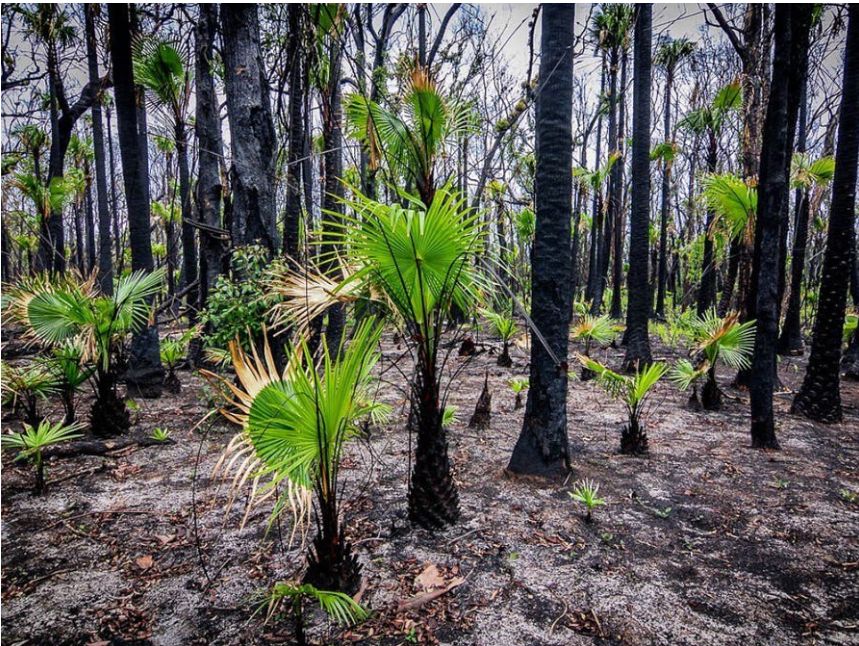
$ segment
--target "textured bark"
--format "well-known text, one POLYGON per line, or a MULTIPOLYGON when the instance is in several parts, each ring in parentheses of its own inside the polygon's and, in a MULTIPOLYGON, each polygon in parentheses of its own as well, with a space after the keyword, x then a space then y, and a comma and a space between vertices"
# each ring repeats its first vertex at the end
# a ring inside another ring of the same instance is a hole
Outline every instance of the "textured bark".
MULTIPOLYGON (((108 203, 108 197, 104 133, 102 119, 101 99, 99 95, 91 107, 95 172, 95 188, 98 217, 98 273, 100 290, 104 294, 110 295, 113 291, 113 264, 111 254, 111 221, 108 203)), ((85 22, 89 83, 98 81, 98 57, 95 27, 95 16, 96 4, 85 4, 85 22)))
POLYGON ((650 187, 650 103, 651 85, 652 5, 637 5, 633 82, 632 173, 629 269, 627 282, 629 291, 626 333, 627 348, 624 363, 624 370, 633 371, 652 362, 648 331, 648 321, 651 302, 648 281, 650 187))
MULTIPOLYGON (((619 172, 622 160, 618 160, 609 173, 607 197, 607 208, 600 219, 598 235, 595 240, 597 244, 595 266, 596 271, 591 306, 591 315, 598 315, 602 313, 604 293, 606 287, 612 238, 612 224, 620 209, 620 185, 619 172)), ((609 104, 607 138, 609 157, 618 151, 618 120, 617 116, 619 57, 619 48, 613 48, 609 53, 609 104)))
POLYGON ((409 423, 417 432, 417 440, 414 466, 409 484, 408 505, 410 521, 428 529, 439 529, 456 522, 459 517, 459 504, 457 488, 451 474, 451 467, 449 458, 446 431, 442 424, 442 412, 435 358, 424 355, 420 355, 420 364, 413 390, 409 423))
POLYGON ((283 251, 285 255, 296 260, 301 260, 301 253, 299 237, 299 227, 301 216, 300 162, 303 151, 303 139, 304 135, 302 110, 305 90, 303 83, 301 50, 298 45, 301 37, 301 9, 299 5, 292 4, 287 8, 290 37, 290 53, 288 57, 289 73, 289 140, 287 166, 283 251))
POLYGON ((621 85, 619 95, 619 116, 617 146, 617 151, 621 156, 611 171, 616 174, 615 181, 618 202, 615 215, 612 221, 613 232, 612 275, 612 283, 613 287, 610 314, 612 318, 619 319, 623 316, 622 307, 623 265, 623 256, 625 233, 624 200, 620 198, 625 189, 624 173, 626 105, 626 97, 628 52, 624 50, 622 54, 621 73, 621 85))
MULTIPOLYGON (((713 241, 710 235, 710 231, 715 215, 712 209, 708 209, 706 216, 705 234, 702 263, 701 281, 698 295, 697 314, 702 316, 715 305, 716 295, 716 274, 714 264, 714 248, 713 241)), ((718 158, 717 138, 715 133, 710 131, 707 160, 707 169, 709 173, 716 173, 718 158)))
POLYGON ((561 474, 569 468, 569 451, 566 414, 568 341, 571 310, 570 212, 572 203, 572 87, 575 5, 548 4, 543 6, 541 48, 541 67, 554 73, 544 75, 536 104, 536 229, 532 255, 532 319, 550 347, 551 352, 534 338, 531 347, 530 382, 523 425, 508 467, 514 473, 547 476, 561 474))
MULTIPOLYGON (((322 110, 324 153, 324 193, 322 197, 322 225, 324 230, 334 230, 342 219, 341 215, 343 207, 341 200, 344 189, 342 182, 343 166, 341 149, 343 144, 341 93, 340 87, 342 63, 342 45, 336 37, 332 42, 329 54, 330 76, 328 86, 322 94, 322 110)), ((330 307, 327 312, 327 323, 325 331, 326 342, 331 351, 337 351, 341 343, 345 322, 345 307, 338 304, 330 307)), ((322 247, 323 259, 322 268, 333 280, 339 280, 341 276, 340 268, 335 258, 336 248, 334 244, 327 244, 322 247)))
POLYGON ((223 152, 221 125, 217 98, 211 68, 214 41, 217 27, 217 6, 212 4, 200 4, 198 21, 196 29, 196 115, 195 128, 198 144, 198 179, 196 189, 196 200, 198 211, 198 221, 208 227, 200 231, 200 307, 204 309, 210 291, 214 286, 218 276, 223 270, 225 250, 223 236, 217 232, 221 229, 221 207, 223 188, 221 181, 220 162, 223 152))
MULTIPOLYGON (((132 270, 152 271, 154 267, 150 235, 150 207, 148 189, 148 167, 140 147, 137 104, 134 87, 131 48, 131 31, 127 4, 110 4, 109 13, 111 40, 111 54, 115 86, 115 95, 122 166, 128 212, 132 270)), ((157 326, 150 326, 133 337, 129 359, 129 366, 125 379, 130 389, 139 391, 145 396, 158 396, 165 373, 161 364, 157 326)))
MULTIPOLYGON (((588 269, 588 279, 585 292, 585 302, 592 302, 597 288, 598 272, 598 263, 599 234, 602 220, 601 214, 602 210, 602 187, 597 187, 594 191, 592 198, 591 214, 592 218, 591 227, 591 241, 589 250, 588 269)), ((601 114, 598 120, 597 127, 595 170, 598 170, 601 158, 602 132, 603 118, 601 114)), ((606 78, 605 69, 605 57, 603 53, 602 57, 601 74, 600 96, 604 95, 606 78)))
MULTIPOLYGON (((804 342, 802 337, 800 320, 802 279, 804 269, 810 211, 809 206, 809 192, 807 187, 796 189, 795 194, 794 236, 791 257, 790 288, 788 304, 777 347, 777 352, 782 355, 801 355, 804 350, 804 342)), ((804 84, 802 91, 796 151, 805 153, 807 141, 807 129, 808 109, 807 90, 804 84)), ((784 273, 784 265, 786 258, 782 257, 779 285, 779 302, 781 302, 786 284, 784 273)), ((782 239, 785 243, 784 252, 786 252, 787 223, 783 223, 782 239)))
MULTIPOLYGON (((660 226, 657 295, 655 310, 655 318, 664 319, 665 313, 665 302, 667 275, 667 254, 668 220, 670 201, 671 161, 663 160, 662 168, 660 226)), ((672 139, 671 122, 671 94, 674 77, 674 64, 669 64, 666 71, 665 102, 663 120, 664 140, 669 143, 672 139)))
POLYGON ((788 199, 789 181, 788 173, 796 115, 798 111, 801 78, 806 72, 811 5, 778 5, 776 9, 774 62, 759 171, 758 208, 755 233, 756 329, 755 344, 749 383, 751 402, 751 425, 752 445, 757 448, 778 448, 773 415, 773 392, 776 379, 776 362, 775 349, 778 331, 778 276, 780 231, 784 201, 788 199))
POLYGON ((84 199, 84 203, 86 243, 87 273, 92 272, 96 267, 95 219, 94 214, 94 207, 92 197, 93 191, 91 170, 88 161, 84 167, 86 178, 87 178, 84 199))
POLYGON ((198 265, 195 232, 192 224, 191 181, 188 154, 187 130, 183 120, 178 118, 175 127, 175 136, 179 177, 181 224, 181 235, 183 255, 182 278, 181 284, 183 288, 187 288, 188 318, 191 325, 196 323, 196 309, 198 305, 198 289, 193 286, 197 281, 197 273, 198 265))
POLYGON ((842 408, 839 388, 839 365, 848 289, 855 247, 854 236, 857 172, 859 161, 859 6, 850 4, 843 87, 841 99, 833 190, 818 309, 814 327, 810 357, 803 384, 793 403, 793 411, 822 422, 836 422, 842 419, 842 408))
POLYGON ((232 197, 232 237, 234 245, 257 243, 264 245, 273 253, 276 247, 274 180, 275 172, 275 134, 270 104, 268 83, 260 44, 260 29, 257 4, 221 4, 221 19, 227 107, 231 135, 232 167, 230 172, 232 197))

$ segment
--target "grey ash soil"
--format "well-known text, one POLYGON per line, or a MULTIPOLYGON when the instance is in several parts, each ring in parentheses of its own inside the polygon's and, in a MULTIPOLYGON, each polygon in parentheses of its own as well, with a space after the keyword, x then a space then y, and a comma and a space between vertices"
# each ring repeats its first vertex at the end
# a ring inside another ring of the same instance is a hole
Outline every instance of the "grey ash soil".
MULTIPOLYGON (((363 601, 374 613, 370 621, 345 632, 312 615, 311 639, 319 643, 403 644, 408 642, 453 644, 859 644, 859 503, 847 501, 840 491, 859 492, 859 383, 843 384, 846 419, 841 425, 822 426, 788 414, 790 396, 776 396, 781 452, 749 450, 747 394, 729 388, 727 371, 721 375, 726 407, 718 414, 687 411, 685 395, 659 384, 647 422, 651 454, 641 459, 616 454, 624 414, 620 405, 607 400, 592 383, 571 382, 568 423, 575 469, 566 482, 536 483, 509 478, 503 473, 522 420, 506 380, 527 375, 526 352, 513 348, 514 367, 499 368, 489 351, 472 359, 449 395, 460 417, 450 430, 450 451, 461 496, 462 522, 436 535, 407 527, 405 509, 408 451, 400 390, 383 383, 380 396, 396 406, 392 422, 352 448, 346 462, 349 534, 364 565, 363 601), (433 563, 446 583, 465 580, 445 594, 412 610, 398 607, 421 593, 414 578, 433 563), (607 502, 588 525, 568 493, 578 478, 593 478, 607 502), (493 397, 491 427, 485 432, 465 428, 487 370, 493 397)), ((49 491, 42 499, 30 495, 31 472, 4 455, 2 481, 2 639, 8 644, 290 644, 291 624, 254 615, 260 590, 299 571, 304 557, 299 545, 288 546, 288 522, 266 534, 267 509, 256 510, 241 530, 242 501, 225 517, 227 487, 208 478, 234 428, 219 420, 205 433, 193 429, 208 411, 201 378, 182 370, 183 393, 140 402, 133 431, 146 434, 158 426, 172 430, 170 445, 128 448, 102 457, 79 457, 53 461, 48 468, 49 491)), ((804 369, 801 360, 785 360, 779 369, 786 388, 797 388, 804 369)), ((386 336, 385 362, 399 358, 401 350, 386 336)), ((619 366, 621 353, 610 349, 600 357, 619 366)), ((5 412, 4 427, 19 424, 5 412)))

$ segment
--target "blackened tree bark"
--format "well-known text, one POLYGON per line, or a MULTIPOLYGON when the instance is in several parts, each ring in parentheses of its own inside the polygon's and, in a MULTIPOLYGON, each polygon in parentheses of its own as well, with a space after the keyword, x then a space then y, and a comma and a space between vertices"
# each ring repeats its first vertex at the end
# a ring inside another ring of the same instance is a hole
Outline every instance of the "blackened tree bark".
MULTIPOLYGON (((341 94, 342 46, 340 34, 332 33, 329 51, 329 78, 327 86, 321 93, 324 155, 324 193, 322 197, 322 225, 324 230, 329 230, 340 223, 343 206, 341 201, 344 189, 342 182, 343 167, 341 150, 343 143, 341 94)), ((326 341, 329 349, 336 352, 341 343, 345 321, 345 309, 343 305, 332 305, 327 312, 327 324, 325 330, 326 341)), ((341 276, 340 268, 336 258, 336 249, 334 245, 327 245, 323 248, 322 270, 337 281, 341 276)))
MULTIPOLYGON (((804 271, 810 211, 809 194, 808 186, 796 189, 794 228, 794 235, 791 258, 790 287, 787 309, 778 342, 777 350, 780 355, 798 356, 804 352, 804 342, 801 329, 801 299, 802 279, 804 271)), ((797 151, 805 152, 807 135, 807 91, 803 88, 798 126, 797 151)))
MULTIPOLYGON (((98 214, 98 272, 100 291, 108 296, 113 293, 113 266, 111 254, 111 219, 108 204, 108 195, 105 150, 100 94, 93 103, 91 107, 95 172, 96 201, 98 214)), ((94 4, 85 4, 85 24, 89 80, 90 84, 98 80, 98 56, 95 25, 95 12, 98 6, 94 4)))
POLYGON ((93 188, 92 170, 89 159, 84 161, 84 171, 86 179, 86 185, 84 199, 87 264, 86 272, 91 272, 96 268, 96 262, 95 228, 94 213, 94 207, 92 198, 93 188))
POLYGON ((541 46, 541 86, 538 90, 536 104, 536 229, 532 254, 532 319, 550 347, 546 348, 535 339, 531 346, 530 384, 522 429, 507 469, 513 473, 548 476, 564 473, 569 467, 569 450, 566 423, 568 337, 571 314, 570 212, 572 205, 572 85, 575 6, 571 4, 545 4, 543 8, 541 46))
POLYGON ((299 237, 301 210, 300 160, 303 153, 304 124, 302 111, 305 89, 303 84, 302 65, 303 58, 300 46, 302 7, 296 4, 290 4, 287 10, 289 29, 289 54, 287 58, 289 69, 289 140, 287 166, 283 253, 294 260, 301 260, 301 253, 299 237))
MULTIPOLYGON (((813 419, 825 422, 835 422, 842 420, 842 409, 839 388, 839 365, 848 288, 855 249, 854 236, 857 172, 859 164, 859 6, 850 4, 846 50, 832 198, 818 308, 814 327, 810 357, 802 387, 794 400, 792 410, 813 419)), ((854 335, 854 343, 859 337, 854 335)))
MULTIPOLYGON (((596 251, 596 272, 591 307, 591 314, 598 315, 602 313, 603 301, 608 275, 609 258, 612 241, 611 235, 613 222, 620 210, 620 172, 623 161, 619 159, 611 169, 609 175, 607 195, 607 208, 604 213, 604 217, 600 219, 600 230, 596 238, 598 245, 596 251)), ((620 55, 619 45, 611 48, 608 57, 609 81, 609 105, 607 135, 609 157, 619 152, 617 107, 618 99, 618 79, 620 55)))
MULTIPOLYGON (((114 80, 118 131, 129 226, 129 240, 132 270, 150 272, 154 267, 150 235, 150 208, 148 186, 148 167, 140 147, 137 102, 135 91, 131 49, 132 36, 128 5, 123 3, 109 5, 110 41, 114 80)), ((129 361, 129 366, 125 379, 130 390, 146 396, 159 396, 165 372, 161 364, 157 325, 151 325, 133 337, 129 361)))
POLYGON ((231 134, 232 166, 231 170, 232 216, 233 245, 260 243, 273 253, 276 248, 276 221, 274 188, 275 166, 275 133, 270 104, 268 83, 260 43, 260 28, 257 4, 221 4, 221 16, 227 109, 231 134))
POLYGON ((619 162, 612 167, 612 172, 617 174, 614 178, 617 204, 614 217, 610 223, 613 248, 612 257, 612 283, 613 287, 610 311, 610 316, 614 319, 619 319, 623 316, 622 305, 623 267, 624 243, 626 230, 624 213, 625 173, 625 149, 626 97, 628 58, 628 50, 624 46, 621 57, 621 81, 619 93, 618 124, 616 151, 620 155, 619 162))
POLYGON ((196 188, 196 198, 199 222, 205 226, 200 228, 200 288, 199 293, 200 309, 205 308, 208 296, 218 276, 224 269, 224 243, 221 231, 221 205, 223 188, 221 183, 220 162, 223 152, 222 136, 218 102, 211 69, 215 36, 217 28, 217 5, 200 3, 195 36, 196 115, 195 128, 198 144, 198 180, 196 188))
POLYGON ((627 345, 623 368, 628 371, 634 371, 652 362, 648 331, 648 324, 651 302, 648 280, 650 187, 650 103, 651 85, 652 5, 641 4, 636 6, 637 15, 635 25, 633 91, 632 161, 629 270, 627 280, 629 293, 628 300, 626 341, 627 345))
MULTIPOLYGON (((714 306, 716 299, 716 274, 714 264, 714 246, 710 231, 715 215, 714 211, 708 207, 706 219, 701 278, 697 307, 698 316, 704 316, 708 310, 714 306)), ((707 171, 712 174, 716 172, 718 161, 718 141, 716 132, 710 127, 708 134, 707 171)))
POLYGON ((756 448, 778 448, 773 415, 773 389, 777 377, 775 348, 778 334, 778 276, 780 231, 784 201, 788 199, 790 158, 792 151, 792 136, 800 98, 800 77, 805 73, 812 5, 777 5, 775 16, 775 46, 772 75, 760 162, 758 204, 755 234, 755 249, 756 337, 749 382, 751 401, 751 424, 752 446, 756 448))

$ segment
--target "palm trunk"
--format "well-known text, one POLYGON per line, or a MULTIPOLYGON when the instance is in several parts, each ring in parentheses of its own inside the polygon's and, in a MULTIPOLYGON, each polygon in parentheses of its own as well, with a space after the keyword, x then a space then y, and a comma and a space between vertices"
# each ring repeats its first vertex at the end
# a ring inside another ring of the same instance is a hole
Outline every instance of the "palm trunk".
POLYGON ((532 253, 531 316, 549 347, 535 340, 531 345, 530 381, 523 425, 507 469, 515 473, 546 476, 562 474, 569 468, 569 450, 566 413, 568 340, 571 315, 571 235, 569 214, 572 206, 572 131, 571 127, 574 29, 575 7, 571 4, 548 4, 543 6, 541 48, 541 66, 554 72, 546 76, 536 101, 536 230, 532 253))
MULTIPOLYGON (((110 4, 109 9, 112 60, 122 168, 128 212, 132 270, 150 272, 154 269, 150 235, 150 207, 148 185, 148 166, 144 152, 140 149, 141 141, 138 119, 137 99, 135 92, 131 50, 132 35, 127 4, 110 4)), ((164 377, 164 370, 161 364, 157 325, 152 325, 135 335, 132 341, 128 369, 125 378, 128 388, 145 396, 158 396, 164 377)))
POLYGON ((197 253, 194 229, 191 223, 192 219, 192 208, 190 196, 191 190, 191 181, 188 157, 188 145, 185 124, 180 118, 176 120, 175 134, 180 190, 181 234, 183 257, 182 286, 187 289, 186 300, 188 304, 188 314, 189 324, 193 326, 197 322, 198 290, 193 285, 197 280, 197 253))
POLYGON ((757 448, 778 448, 773 415, 773 391, 777 376, 775 349, 778 331, 778 276, 780 232, 783 204, 788 198, 789 162, 792 151, 792 136, 799 105, 800 82, 807 69, 808 38, 811 15, 811 5, 776 5, 775 47, 772 80, 765 124, 760 166, 758 208, 755 233, 756 325, 755 347, 749 379, 752 445, 757 448))
POLYGON ((615 180, 617 199, 616 211, 613 220, 613 246, 612 283, 613 287, 610 314, 612 318, 619 319, 623 317, 622 304, 623 270, 623 251, 626 227, 625 226, 624 205, 621 196, 624 190, 625 147, 626 95, 628 54, 624 49, 621 60, 621 83, 619 93, 619 112, 618 135, 616 149, 621 155, 619 162, 611 170, 617 173, 615 180))
POLYGON ((859 163, 859 6, 850 4, 843 87, 838 128, 838 143, 834 178, 819 303, 814 329, 808 366, 802 386, 793 403, 793 411, 823 422, 838 422, 843 416, 839 387, 839 364, 848 288, 854 253, 854 229, 857 174, 859 163))
MULTIPOLYGON (((665 302, 667 275, 667 252, 668 220, 670 197, 671 161, 664 158, 662 168, 660 228, 657 295, 655 311, 655 318, 664 319, 665 315, 665 302)), ((674 72, 673 67, 669 66, 666 77, 664 120, 664 138, 666 143, 671 142, 671 92, 674 72)))
POLYGON ((635 35, 633 117, 632 179, 631 200, 631 223, 628 286, 629 291, 626 334, 627 348, 624 364, 625 371, 634 371, 652 362, 648 331, 649 310, 652 302, 648 288, 649 224, 650 196, 650 120, 652 17, 652 5, 637 5, 635 35))
MULTIPOLYGON (((710 231, 715 215, 712 209, 707 209, 702 264, 701 280, 698 299, 697 314, 702 317, 715 303, 716 295, 716 274, 714 264, 714 246, 710 231)), ((718 161, 717 139, 715 133, 710 131, 707 161, 708 173, 715 173, 718 161)))

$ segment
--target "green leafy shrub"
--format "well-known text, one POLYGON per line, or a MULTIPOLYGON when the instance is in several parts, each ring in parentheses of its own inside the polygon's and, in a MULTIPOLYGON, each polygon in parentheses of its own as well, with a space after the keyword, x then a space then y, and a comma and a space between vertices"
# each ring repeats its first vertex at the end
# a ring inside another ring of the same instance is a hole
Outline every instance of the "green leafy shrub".
POLYGON ((494 332, 501 340, 503 344, 503 349, 497 360, 497 365, 504 367, 508 367, 512 366, 512 360, 509 354, 509 348, 510 342, 518 330, 515 320, 510 316, 490 310, 485 309, 481 311, 490 323, 494 332))
POLYGON ((586 509, 586 514, 585 519, 588 523, 592 522, 592 513, 595 508, 607 504, 603 498, 598 497, 599 488, 599 484, 589 479, 585 479, 576 483, 573 491, 568 493, 572 499, 584 505, 586 509))
POLYGON ((204 327, 204 343, 207 347, 227 349, 230 341, 238 338, 244 349, 249 350, 252 342, 259 339, 267 319, 267 313, 273 303, 271 294, 266 285, 267 272, 270 267, 279 263, 270 261, 266 248, 258 245, 249 245, 236 250, 231 258, 230 273, 219 277, 209 295, 206 308, 199 317, 204 327))

